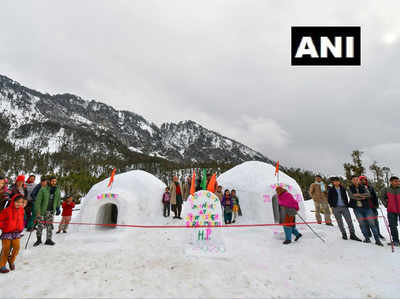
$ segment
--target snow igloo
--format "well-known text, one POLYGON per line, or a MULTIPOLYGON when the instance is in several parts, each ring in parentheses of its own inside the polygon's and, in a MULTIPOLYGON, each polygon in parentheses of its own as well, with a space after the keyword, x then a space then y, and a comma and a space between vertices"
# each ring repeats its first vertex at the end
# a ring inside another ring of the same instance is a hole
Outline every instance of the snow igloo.
MULTIPOLYGON (((279 223, 279 208, 276 200, 274 197, 277 184, 277 176, 275 176, 275 166, 263 162, 255 161, 249 161, 241 164, 221 174, 217 180, 219 185, 223 186, 223 192, 226 188, 230 190, 235 189, 239 200, 243 216, 238 218, 240 223, 279 223)), ((279 170, 279 185, 283 187, 294 196, 299 203, 299 210, 298 214, 305 219, 306 216, 304 202, 304 198, 300 187, 295 180, 283 172, 279 170)))
POLYGON ((89 229, 105 229, 116 228, 115 224, 121 225, 134 224, 147 224, 154 223, 154 219, 161 218, 161 198, 166 186, 161 180, 151 174, 141 170, 131 171, 115 175, 113 183, 111 187, 107 187, 110 178, 108 178, 94 185, 89 191, 82 201, 81 208, 81 222, 86 223, 95 223, 100 225, 92 226, 82 226, 89 229))

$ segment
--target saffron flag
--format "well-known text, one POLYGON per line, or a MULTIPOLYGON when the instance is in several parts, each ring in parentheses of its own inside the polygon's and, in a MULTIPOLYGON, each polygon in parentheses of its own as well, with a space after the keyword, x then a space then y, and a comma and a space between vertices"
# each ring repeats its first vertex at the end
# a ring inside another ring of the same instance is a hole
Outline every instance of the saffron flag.
POLYGON ((207 187, 207 190, 213 193, 215 193, 216 177, 216 173, 214 173, 211 178, 207 187))
POLYGON ((279 172, 279 159, 276 164, 275 173, 275 177, 279 172))
POLYGON ((195 172, 194 170, 192 176, 190 191, 190 194, 193 196, 195 192, 195 175, 196 177, 195 172))
POLYGON ((201 187, 201 190, 206 190, 207 188, 207 174, 206 169, 203 169, 202 175, 202 179, 200 187, 201 187))
POLYGON ((112 183, 113 185, 114 177, 116 172, 116 168, 114 168, 111 174, 109 182, 107 187, 111 187, 112 183))

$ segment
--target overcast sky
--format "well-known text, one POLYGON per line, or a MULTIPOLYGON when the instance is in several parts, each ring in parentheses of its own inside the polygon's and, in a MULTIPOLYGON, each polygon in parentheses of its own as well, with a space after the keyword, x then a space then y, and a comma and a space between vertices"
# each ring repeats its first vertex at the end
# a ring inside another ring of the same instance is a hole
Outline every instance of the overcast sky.
POLYGON ((352 149, 364 149, 368 163, 375 160, 400 174, 400 32, 400 1, 348 1, 263 1, 235 0, 219 1, 163 0, 121 1, 111 0, 28 1, 2 0, 0 12, 0 72, 27 86, 44 92, 77 94, 88 100, 95 99, 112 105, 116 108, 133 111, 158 124, 168 121, 193 120, 211 129, 248 145, 285 165, 314 170, 330 175, 343 173, 343 162, 349 160, 352 149), (361 25, 362 37, 362 67, 294 67, 290 65, 290 28, 295 25, 361 25))

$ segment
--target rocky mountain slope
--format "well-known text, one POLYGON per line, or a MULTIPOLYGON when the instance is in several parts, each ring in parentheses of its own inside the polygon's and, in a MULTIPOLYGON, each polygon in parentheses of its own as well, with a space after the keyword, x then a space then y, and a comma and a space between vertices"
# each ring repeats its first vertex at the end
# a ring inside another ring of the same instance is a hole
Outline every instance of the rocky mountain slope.
POLYGON ((214 162, 227 163, 237 163, 249 160, 272 161, 258 152, 240 143, 213 131, 209 130, 190 120, 173 123, 163 123, 160 127, 137 114, 129 111, 119 111, 108 105, 93 100, 87 101, 78 96, 67 94, 48 95, 28 88, 15 81, 0 75, 0 124, 2 128, 1 138, 6 142, 13 145, 17 149, 33 149, 43 154, 52 154, 62 152, 66 152, 82 157, 95 154, 110 155, 123 159, 128 156, 136 155, 162 158, 173 162, 186 164, 214 162))

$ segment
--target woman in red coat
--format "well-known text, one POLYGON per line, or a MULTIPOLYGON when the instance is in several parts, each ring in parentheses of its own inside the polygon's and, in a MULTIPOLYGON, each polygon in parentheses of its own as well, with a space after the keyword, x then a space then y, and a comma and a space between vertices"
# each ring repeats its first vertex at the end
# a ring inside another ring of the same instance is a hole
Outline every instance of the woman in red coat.
POLYGON ((10 206, 3 210, 0 214, 0 228, 2 232, 0 238, 2 241, 2 253, 0 259, 0 273, 8 273, 9 271, 6 267, 7 260, 9 264, 10 270, 15 270, 15 265, 14 263, 19 251, 20 247, 20 240, 21 234, 24 228, 24 195, 20 194, 15 194, 11 200, 10 206))

